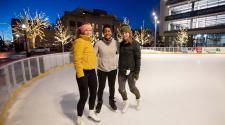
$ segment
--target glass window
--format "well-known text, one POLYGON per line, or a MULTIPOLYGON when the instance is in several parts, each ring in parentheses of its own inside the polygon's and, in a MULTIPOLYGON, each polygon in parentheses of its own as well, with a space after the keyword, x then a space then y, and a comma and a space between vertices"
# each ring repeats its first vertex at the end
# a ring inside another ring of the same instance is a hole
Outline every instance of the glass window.
POLYGON ((193 35, 193 45, 196 46, 205 46, 209 47, 213 46, 211 47, 220 46, 225 46, 225 34, 195 34, 197 35, 193 35))
POLYGON ((194 10, 198 10, 203 9, 210 8, 218 6, 225 5, 225 0, 203 0, 199 1, 196 1, 194 6, 194 10))
POLYGON ((184 20, 169 22, 168 25, 168 31, 176 30, 183 29, 190 29, 190 19, 188 20, 184 20))
POLYGON ((212 16, 197 18, 193 19, 192 28, 201 28, 213 26, 220 25, 225 25, 225 14, 221 15, 212 16))
POLYGON ((93 22, 91 25, 94 31, 95 25, 93 22))
POLYGON ((187 12, 190 12, 192 7, 191 4, 185 4, 183 5, 172 7, 169 8, 169 15, 174 15, 187 12))
POLYGON ((98 29, 98 25, 97 23, 95 28, 96 28, 97 31, 98 29))
POLYGON ((221 15, 218 15, 217 18, 217 25, 225 25, 225 14, 221 15))
POLYGON ((206 24, 205 27, 214 26, 216 25, 216 16, 209 16, 211 17, 206 17, 206 22, 205 20, 206 24))
POLYGON ((193 19, 192 29, 193 28, 198 28, 205 27, 205 18, 195 18, 197 19, 193 19))
POLYGON ((219 6, 224 5, 225 5, 225 0, 219 0, 219 6))

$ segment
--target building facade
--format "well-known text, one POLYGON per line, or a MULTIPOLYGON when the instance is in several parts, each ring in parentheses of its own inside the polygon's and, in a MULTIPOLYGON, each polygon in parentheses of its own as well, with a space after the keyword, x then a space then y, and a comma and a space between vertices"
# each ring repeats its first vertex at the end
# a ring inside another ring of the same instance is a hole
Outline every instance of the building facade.
POLYGON ((189 41, 186 45, 190 47, 197 46, 204 46, 208 47, 215 46, 225 46, 225 0, 161 0, 160 3, 160 19, 161 25, 160 30, 160 34, 163 38, 166 46, 176 46, 176 37, 177 33, 181 28, 189 30, 188 31, 189 37, 189 41))
POLYGON ((105 11, 104 10, 100 10, 96 9, 90 10, 79 8, 71 12, 65 11, 64 14, 61 19, 63 24, 67 27, 72 35, 76 36, 78 29, 78 28, 82 23, 87 22, 91 23, 92 25, 95 36, 99 38, 102 38, 102 29, 104 24, 109 24, 111 27, 114 34, 115 35, 119 26, 121 21, 117 20, 118 19, 114 16, 109 14, 105 11))

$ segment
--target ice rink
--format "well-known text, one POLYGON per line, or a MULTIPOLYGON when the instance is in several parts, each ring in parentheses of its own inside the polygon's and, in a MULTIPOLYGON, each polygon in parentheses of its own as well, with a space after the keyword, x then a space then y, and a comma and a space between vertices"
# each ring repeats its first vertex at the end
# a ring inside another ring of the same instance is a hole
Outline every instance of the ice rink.
MULTIPOLYGON (((140 90, 142 98, 142 103, 141 110, 137 111, 135 108, 135 97, 128 91, 130 106, 126 113, 121 113, 122 101, 121 97, 116 89, 116 101, 119 109, 118 112, 112 112, 109 107, 108 100, 108 86, 106 86, 104 96, 104 104, 101 112, 98 116, 102 119, 100 123, 96 123, 87 119, 88 105, 86 104, 84 116, 85 120, 85 125, 225 125, 225 55, 219 55, 213 54, 209 55, 203 54, 204 55, 174 54, 151 54, 147 55, 142 55, 142 61, 140 77, 137 82, 137 86, 140 90)), ((76 113, 76 105, 79 98, 79 94, 75 78, 74 67, 68 67, 52 73, 34 82, 30 87, 25 89, 11 109, 9 115, 6 125, 75 125, 76 113)), ((116 88, 118 87, 117 82, 116 83, 116 88)))

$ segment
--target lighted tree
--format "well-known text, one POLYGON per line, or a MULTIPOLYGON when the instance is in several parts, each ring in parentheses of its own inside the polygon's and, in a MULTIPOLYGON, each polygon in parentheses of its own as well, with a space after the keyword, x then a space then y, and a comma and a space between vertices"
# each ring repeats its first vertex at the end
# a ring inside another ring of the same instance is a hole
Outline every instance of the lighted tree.
POLYGON ((142 26, 140 31, 135 31, 134 36, 135 40, 137 41, 142 45, 143 45, 153 40, 155 38, 150 34, 149 34, 147 29, 146 28, 142 28, 142 26))
POLYGON ((92 38, 92 41, 91 41, 93 45, 94 45, 96 41, 99 41, 99 32, 95 32, 95 34, 94 32, 91 38, 92 38))
POLYGON ((42 40, 45 36, 44 31, 44 29, 50 25, 48 19, 48 17, 44 14, 46 13, 41 12, 37 12, 37 11, 33 14, 31 14, 29 10, 24 10, 22 14, 19 15, 19 19, 18 20, 13 27, 14 34, 22 35, 26 35, 25 36, 28 41, 27 44, 29 49, 29 40, 31 40, 32 44, 32 48, 36 48, 35 43, 35 41, 38 35, 42 40), (25 31, 26 34, 25 34, 21 31, 25 31))
POLYGON ((187 29, 180 29, 180 31, 178 31, 176 39, 177 44, 182 47, 183 46, 187 44, 188 40, 188 36, 187 29))
POLYGON ((72 37, 69 33, 68 29, 66 28, 65 27, 62 23, 63 22, 59 19, 57 22, 56 26, 55 27, 55 39, 59 42, 61 43, 62 47, 62 52, 64 52, 64 45, 69 43, 70 41, 71 43, 72 37))
MULTIPOLYGON (((122 40, 122 35, 120 29, 121 28, 117 28, 116 34, 116 38, 120 43, 122 40)), ((129 19, 126 17, 123 18, 123 23, 121 24, 125 24, 129 25, 129 19)))
POLYGON ((120 43, 122 40, 122 36, 121 32, 119 28, 117 28, 116 38, 120 43))
POLYGON ((123 20, 123 24, 125 24, 129 25, 129 19, 126 17, 124 17, 123 20))
POLYGON ((177 44, 179 44, 181 46, 185 45, 188 41, 188 34, 186 29, 180 29, 180 31, 178 31, 176 39, 177 44))

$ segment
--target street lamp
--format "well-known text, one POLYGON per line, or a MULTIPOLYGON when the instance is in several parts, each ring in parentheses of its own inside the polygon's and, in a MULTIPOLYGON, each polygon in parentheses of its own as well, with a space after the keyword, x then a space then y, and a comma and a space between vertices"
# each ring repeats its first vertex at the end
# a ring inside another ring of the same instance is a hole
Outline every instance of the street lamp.
POLYGON ((16 34, 16 38, 19 38, 21 36, 18 34, 16 34))
POLYGON ((155 31, 154 38, 154 45, 156 48, 157 35, 157 24, 159 24, 158 18, 156 14, 156 12, 153 12, 152 14, 154 18, 155 31))
POLYGON ((26 55, 27 57, 31 56, 30 53, 29 46, 29 42, 27 40, 27 34, 26 30, 27 26, 24 24, 22 24, 21 27, 24 32, 24 40, 27 48, 26 49, 26 55))

